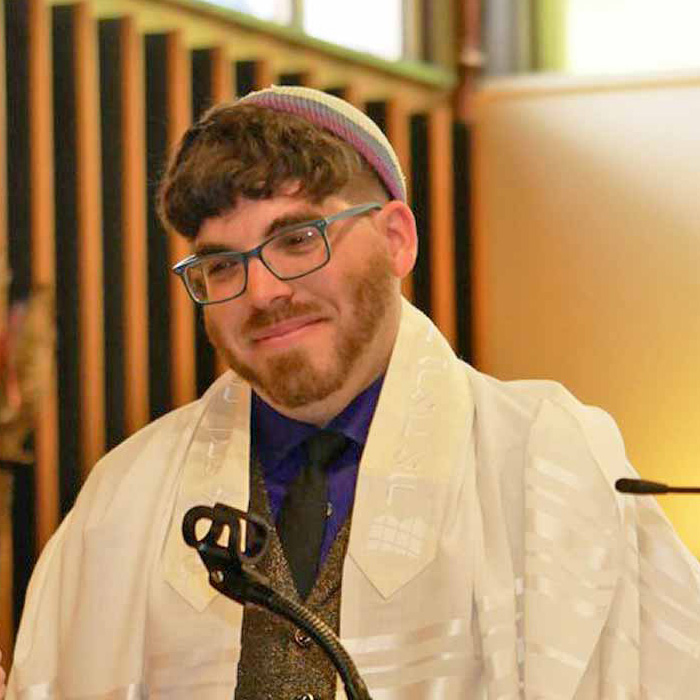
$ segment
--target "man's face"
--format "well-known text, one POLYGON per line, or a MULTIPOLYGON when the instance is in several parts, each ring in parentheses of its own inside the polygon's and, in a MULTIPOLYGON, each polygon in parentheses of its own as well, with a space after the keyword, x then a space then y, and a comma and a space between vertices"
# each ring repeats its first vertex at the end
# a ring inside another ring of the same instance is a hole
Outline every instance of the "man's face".
MULTIPOLYGON (((397 308, 398 288, 373 212, 359 217, 332 223, 327 229, 332 255, 326 266, 302 278, 288 281, 277 280, 256 258, 249 262, 247 291, 237 299, 206 307, 205 320, 210 339, 232 368, 270 402, 280 407, 294 409, 321 401, 345 387, 359 392, 386 368, 397 324, 388 319, 397 308)), ((196 247, 223 246, 235 251, 245 251, 257 246, 282 226, 324 217, 348 208, 352 204, 338 197, 330 197, 320 205, 313 205, 298 196, 278 196, 268 200, 240 200, 234 210, 222 216, 204 221, 196 240, 196 247)))

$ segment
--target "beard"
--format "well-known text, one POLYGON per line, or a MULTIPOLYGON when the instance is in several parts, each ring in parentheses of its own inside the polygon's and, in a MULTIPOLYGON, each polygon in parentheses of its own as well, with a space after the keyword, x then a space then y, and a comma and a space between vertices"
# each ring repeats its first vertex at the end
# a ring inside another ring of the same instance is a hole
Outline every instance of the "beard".
MULTIPOLYGON (((302 407, 324 399, 342 388, 363 354, 371 343, 388 314, 392 299, 394 279, 387 258, 375 251, 361 271, 346 275, 345 284, 351 301, 350 324, 338 329, 328 366, 320 367, 313 361, 312 350, 295 348, 268 358, 261 367, 255 368, 244 362, 228 347, 219 328, 205 317, 206 328, 210 340, 232 370, 253 387, 278 405, 291 409, 302 407)), ((285 320, 308 314, 322 313, 322 308, 312 302, 290 303, 271 309, 253 311, 241 329, 244 334, 263 329, 285 320)))

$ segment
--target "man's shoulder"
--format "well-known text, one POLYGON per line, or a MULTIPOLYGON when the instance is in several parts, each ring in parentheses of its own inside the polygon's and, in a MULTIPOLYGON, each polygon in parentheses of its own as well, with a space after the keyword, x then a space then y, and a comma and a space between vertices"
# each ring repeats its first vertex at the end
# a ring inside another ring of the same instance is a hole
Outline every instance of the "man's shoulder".
POLYGON ((575 451, 588 451, 609 478, 627 468, 624 446, 618 427, 612 417, 600 407, 586 404, 579 400, 563 384, 549 380, 501 380, 466 366, 473 394, 478 439, 499 439, 505 448, 519 446, 533 454, 545 444, 559 444, 562 457, 575 451))
POLYGON ((176 438, 195 424, 199 417, 205 398, 200 398, 192 402, 169 411, 139 429, 105 454, 95 466, 94 472, 117 468, 117 465, 129 461, 140 454, 157 441, 160 449, 168 449, 172 439, 176 438))
POLYGON ((559 405, 566 410, 575 412, 591 408, 579 400, 560 382, 547 379, 528 379, 504 380, 480 371, 464 362, 465 370, 469 378, 477 410, 492 407, 514 417, 519 416, 525 421, 535 419, 544 401, 559 405))
POLYGON ((211 388, 201 398, 168 412, 141 428, 107 453, 96 463, 82 488, 76 505, 98 512, 105 510, 117 499, 121 491, 136 492, 147 490, 158 490, 179 469, 195 430, 210 398, 211 388))

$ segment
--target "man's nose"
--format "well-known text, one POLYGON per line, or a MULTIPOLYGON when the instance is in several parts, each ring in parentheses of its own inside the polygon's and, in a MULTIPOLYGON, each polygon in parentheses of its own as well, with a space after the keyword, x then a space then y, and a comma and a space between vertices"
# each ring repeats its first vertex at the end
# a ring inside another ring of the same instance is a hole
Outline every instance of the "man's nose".
POLYGON ((289 298, 292 294, 292 287, 288 281, 281 280, 277 277, 258 259, 250 259, 248 265, 248 273, 246 293, 250 302, 257 306, 265 307, 279 298, 289 298))

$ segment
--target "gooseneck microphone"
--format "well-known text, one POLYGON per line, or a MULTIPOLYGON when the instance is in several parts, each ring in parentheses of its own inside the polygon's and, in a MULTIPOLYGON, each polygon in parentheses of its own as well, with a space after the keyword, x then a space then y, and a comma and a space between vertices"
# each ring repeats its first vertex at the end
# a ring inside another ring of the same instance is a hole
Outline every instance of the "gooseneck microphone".
POLYGON ((657 482, 640 479, 622 478, 615 481, 615 487, 618 492, 636 495, 657 495, 671 493, 700 493, 700 488, 696 487, 676 487, 657 482))
POLYGON ((218 503, 214 507, 196 506, 187 511, 183 519, 182 532, 186 543, 197 551, 208 571, 210 585, 228 598, 244 605, 253 604, 260 606, 290 621, 310 636, 333 663, 344 684, 348 700, 371 700, 368 690, 352 659, 340 642, 332 629, 304 606, 278 593, 270 587, 269 581, 254 568, 254 564, 261 558, 267 546, 270 527, 264 520, 249 513, 218 503))

